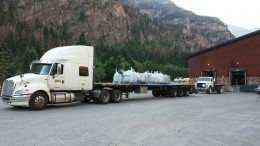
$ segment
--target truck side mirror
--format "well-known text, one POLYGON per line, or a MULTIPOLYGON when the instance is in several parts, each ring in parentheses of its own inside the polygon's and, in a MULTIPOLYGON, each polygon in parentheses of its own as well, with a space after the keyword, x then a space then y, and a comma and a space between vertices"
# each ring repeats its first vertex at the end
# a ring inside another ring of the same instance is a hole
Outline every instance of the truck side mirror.
POLYGON ((198 78, 195 79, 197 83, 198 79, 198 78))

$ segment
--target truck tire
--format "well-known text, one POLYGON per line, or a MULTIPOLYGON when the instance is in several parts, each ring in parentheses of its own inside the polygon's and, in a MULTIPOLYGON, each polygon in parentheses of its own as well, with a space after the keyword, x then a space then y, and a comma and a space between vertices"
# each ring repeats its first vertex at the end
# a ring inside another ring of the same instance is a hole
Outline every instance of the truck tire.
POLYGON ((171 89, 169 92, 169 96, 172 97, 176 97, 177 95, 177 91, 175 89, 171 89))
POLYGON ((180 97, 184 96, 183 95, 183 90, 179 89, 177 92, 177 96, 180 97))
POLYGON ((111 96, 110 97, 110 92, 106 90, 102 90, 99 96, 99 100, 98 100, 100 104, 105 104, 109 103, 111 96))
POLYGON ((155 97, 159 97, 160 95, 160 91, 158 90, 152 90, 152 95, 155 97))
POLYGON ((166 97, 167 95, 167 90, 161 90, 160 93, 161 96, 166 97))
POLYGON ((42 110, 46 108, 48 102, 48 98, 46 94, 43 92, 37 92, 33 93, 29 101, 29 105, 30 109, 35 110, 42 110))
POLYGON ((188 90, 184 90, 183 92, 183 96, 189 96, 189 92, 191 91, 188 90))
POLYGON ((117 103, 121 102, 122 98, 122 92, 119 90, 113 90, 111 96, 111 102, 113 103, 117 103))
POLYGON ((209 89, 207 89, 206 93, 209 94, 213 93, 212 92, 212 89, 210 85, 209 89))
POLYGON ((194 93, 194 89, 192 88, 189 89, 189 94, 193 94, 194 93))

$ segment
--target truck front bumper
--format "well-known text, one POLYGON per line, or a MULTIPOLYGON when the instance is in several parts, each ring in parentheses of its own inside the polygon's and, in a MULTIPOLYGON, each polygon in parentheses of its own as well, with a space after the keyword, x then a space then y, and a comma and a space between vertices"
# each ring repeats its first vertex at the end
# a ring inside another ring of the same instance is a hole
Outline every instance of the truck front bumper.
POLYGON ((199 91, 207 91, 209 89, 207 88, 197 88, 194 90, 199 91))
POLYGON ((12 106, 18 106, 29 107, 29 105, 30 95, 20 95, 18 96, 2 96, 0 99, 6 104, 12 106))

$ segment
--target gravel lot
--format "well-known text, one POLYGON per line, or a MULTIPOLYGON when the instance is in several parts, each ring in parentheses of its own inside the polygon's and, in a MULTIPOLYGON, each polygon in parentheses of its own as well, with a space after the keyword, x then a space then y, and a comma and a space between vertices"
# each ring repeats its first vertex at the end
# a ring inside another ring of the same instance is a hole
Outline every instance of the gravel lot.
POLYGON ((91 146, 101 145, 122 146, 142 145, 153 146, 181 145, 208 146, 260 146, 260 100, 256 101, 256 94, 250 93, 243 93, 205 94, 193 94, 188 97, 174 98, 165 97, 155 98, 150 94, 131 94, 129 99, 125 99, 119 104, 113 104, 101 105, 92 103, 86 104, 80 103, 63 105, 49 106, 46 110, 40 111, 32 111, 27 108, 15 108, 0 103, 0 146, 44 146, 48 145, 65 146, 92 145, 91 146))

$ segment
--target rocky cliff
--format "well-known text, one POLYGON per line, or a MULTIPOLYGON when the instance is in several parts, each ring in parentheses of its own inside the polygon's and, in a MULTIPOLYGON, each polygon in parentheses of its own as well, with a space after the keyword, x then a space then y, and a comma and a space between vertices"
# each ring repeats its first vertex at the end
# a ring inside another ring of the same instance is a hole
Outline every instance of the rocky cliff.
POLYGON ((0 42, 19 60, 18 54, 23 53, 27 47, 34 48, 39 56, 47 50, 56 46, 78 44, 89 45, 93 45, 98 48, 96 52, 97 56, 101 59, 107 59, 101 56, 109 57, 108 55, 112 48, 120 51, 127 59, 143 61, 150 60, 157 63, 168 63, 183 64, 183 55, 232 39, 233 35, 229 32, 226 26, 217 18, 197 16, 193 13, 177 7, 175 4, 168 0, 163 0, 159 1, 153 0, 124 0, 120 1, 116 0, 48 0, 2 0, 0 3, 0 42))
POLYGON ((139 10, 141 13, 146 14, 152 19, 157 20, 165 24, 169 24, 174 26, 179 25, 183 25, 182 32, 185 37, 182 41, 185 43, 190 44, 191 50, 192 52, 201 49, 221 43, 234 38, 234 35, 229 31, 227 26, 219 19, 214 17, 200 16, 197 15, 192 12, 179 7, 173 2, 170 0, 159 0, 161 1, 155 0, 120 0, 124 3, 139 10))

